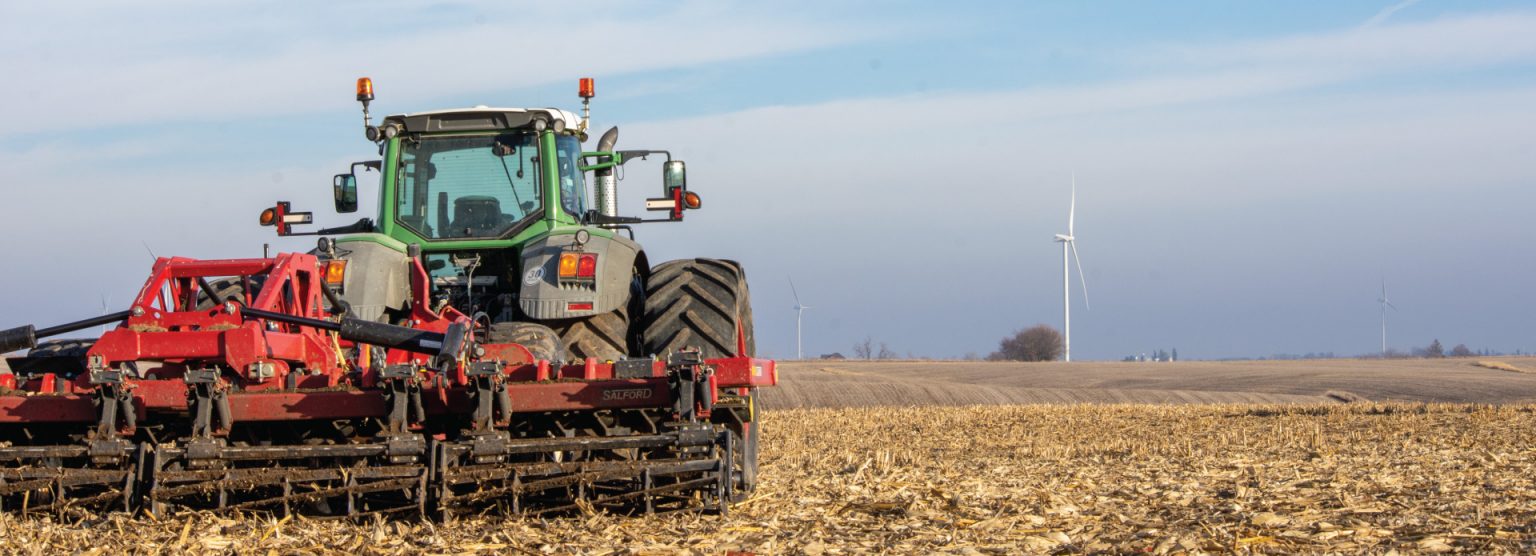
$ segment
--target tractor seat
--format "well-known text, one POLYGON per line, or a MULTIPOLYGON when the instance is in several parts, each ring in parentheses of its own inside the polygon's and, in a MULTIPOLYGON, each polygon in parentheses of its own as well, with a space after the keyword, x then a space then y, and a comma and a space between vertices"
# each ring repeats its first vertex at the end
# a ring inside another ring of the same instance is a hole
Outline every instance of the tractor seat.
POLYGON ((500 203, 496 198, 489 196, 463 196, 454 201, 454 215, 449 232, 452 236, 473 237, 493 235, 500 232, 508 220, 500 209, 500 203))

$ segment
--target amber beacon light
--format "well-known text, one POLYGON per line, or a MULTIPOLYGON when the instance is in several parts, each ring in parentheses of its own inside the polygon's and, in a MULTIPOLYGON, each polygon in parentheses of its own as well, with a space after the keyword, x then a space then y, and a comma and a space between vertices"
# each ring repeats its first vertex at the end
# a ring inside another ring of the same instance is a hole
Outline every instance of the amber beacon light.
POLYGON ((363 102, 370 101, 374 99, 373 85, 370 77, 360 77, 356 83, 356 100, 363 102))

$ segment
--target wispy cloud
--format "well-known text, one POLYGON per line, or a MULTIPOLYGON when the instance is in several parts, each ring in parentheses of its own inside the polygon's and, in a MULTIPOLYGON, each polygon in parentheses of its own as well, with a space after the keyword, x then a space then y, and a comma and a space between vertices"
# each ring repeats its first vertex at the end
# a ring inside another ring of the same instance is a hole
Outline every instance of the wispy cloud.
POLYGON ((1373 27, 1381 24, 1398 12, 1403 9, 1418 3, 1421 0, 1402 0, 1402 1, 1384 8, 1375 14, 1361 25, 1363 27, 1373 27))
POLYGON ((1507 11, 1441 18, 1427 21, 1366 26, 1329 32, 1213 44, 1183 44, 1144 48, 1122 54, 1125 62, 1168 70, 1197 70, 1215 67, 1298 66, 1344 70, 1365 75, 1409 69, 1454 66, 1465 68, 1521 60, 1536 59, 1536 11, 1507 11))
MULTIPOLYGON (((1121 62, 1142 62, 1155 67, 1144 75, 1083 84, 989 92, 949 92, 877 98, 856 98, 824 103, 816 118, 892 133, 915 131, 929 124, 923 118, 897 117, 893 114, 950 113, 954 122, 972 122, 977 115, 989 124, 1008 123, 1022 125, 1049 119, 1095 116, 1155 108, 1169 108, 1241 101, 1347 83, 1362 83, 1397 74, 1432 74, 1447 68, 1465 69, 1503 64, 1536 62, 1536 13, 1506 12, 1295 36, 1214 44, 1156 46, 1119 54, 1121 62)), ((774 113, 769 121, 790 121, 799 107, 764 107, 747 113, 774 113)))
POLYGON ((493 104, 499 91, 572 79, 579 74, 611 75, 808 50, 865 39, 883 32, 873 26, 835 25, 737 5, 727 8, 704 3, 661 9, 645 4, 617 3, 583 14, 519 4, 417 6, 403 3, 390 10, 367 4, 369 18, 331 4, 318 5, 316 14, 290 14, 278 8, 212 6, 200 3, 141 9, 103 4, 95 13, 72 5, 12 4, 0 11, 0 55, 8 59, 7 87, 0 88, 0 105, 26 108, 9 114, 5 134, 168 121, 232 121, 247 117, 305 113, 345 103, 352 78, 371 74, 392 99, 405 105, 447 95, 485 94, 493 104))

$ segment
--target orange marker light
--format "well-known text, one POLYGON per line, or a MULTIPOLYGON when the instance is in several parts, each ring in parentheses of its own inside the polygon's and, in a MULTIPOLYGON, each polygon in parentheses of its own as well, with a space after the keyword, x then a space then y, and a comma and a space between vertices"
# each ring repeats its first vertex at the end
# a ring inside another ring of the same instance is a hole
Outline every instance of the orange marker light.
POLYGON ((558 273, 561 278, 571 278, 577 276, 578 255, 574 253, 563 253, 560 258, 559 265, 559 271, 558 273))
POLYGON ((701 199, 696 193, 690 192, 686 192, 683 199, 684 205, 689 209, 698 209, 701 205, 701 199))
POLYGON ((585 99, 589 99, 595 97, 595 82, 593 78, 587 77, 579 79, 579 96, 585 99))
POLYGON ((324 278, 325 282, 329 285, 339 285, 343 283, 347 264, 347 260, 331 260, 326 263, 324 278))
POLYGON ((275 209, 269 208, 262 211, 260 218, 260 226, 272 226, 275 222, 275 209))
POLYGON ((357 80, 356 87, 356 97, 358 101, 366 102, 374 99, 373 85, 370 77, 362 77, 357 80))

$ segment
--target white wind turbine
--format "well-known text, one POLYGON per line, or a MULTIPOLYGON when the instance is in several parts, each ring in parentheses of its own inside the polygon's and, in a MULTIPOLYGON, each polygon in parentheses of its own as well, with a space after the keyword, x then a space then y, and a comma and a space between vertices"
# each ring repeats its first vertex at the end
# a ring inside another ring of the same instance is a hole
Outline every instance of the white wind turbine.
POLYGON ((1075 261, 1078 268, 1078 273, 1084 293, 1085 309, 1092 310, 1089 305, 1085 278, 1082 271, 1081 262, 1075 246, 1074 226, 1075 214, 1075 172, 1072 179, 1071 203, 1069 208, 1068 232, 1064 234, 1056 234, 1053 240, 1063 245, 1063 291, 1064 313, 1064 361, 1070 361, 1070 263, 1075 261))
POLYGON ((798 297, 798 294, 793 282, 792 277, 789 280, 795 299, 795 304, 794 308, 797 314, 796 321, 796 335, 797 359, 804 360, 801 339, 801 335, 802 317, 804 310, 812 308, 812 307, 802 305, 798 297))
POLYGON ((1382 337, 1381 352, 1384 359, 1387 355, 1387 308, 1390 307, 1395 311, 1399 309, 1395 305, 1391 303, 1387 295, 1383 278, 1381 284, 1381 297, 1377 299, 1381 306, 1381 327, 1382 337))

